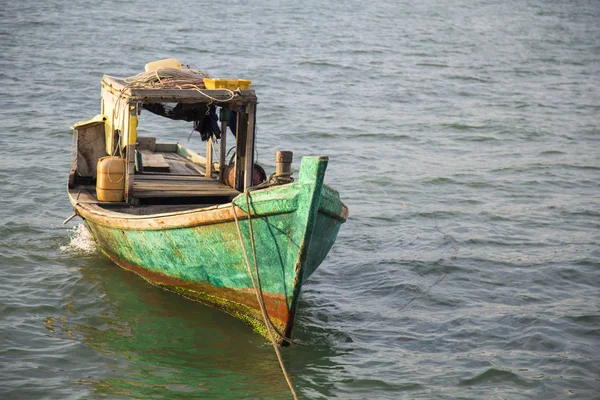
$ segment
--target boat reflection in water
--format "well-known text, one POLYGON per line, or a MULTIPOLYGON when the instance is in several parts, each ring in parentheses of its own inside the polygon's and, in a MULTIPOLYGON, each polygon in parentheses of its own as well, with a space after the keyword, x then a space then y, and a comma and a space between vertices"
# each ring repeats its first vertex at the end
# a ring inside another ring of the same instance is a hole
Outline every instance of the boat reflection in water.
MULTIPOLYGON (((94 255, 80 269, 83 280, 78 286, 87 288, 86 293, 68 300, 63 315, 45 318, 44 323, 52 336, 71 341, 78 341, 94 351, 81 350, 89 364, 95 361, 96 368, 80 372, 75 384, 89 387, 94 395, 101 396, 135 398, 152 398, 156 396, 164 398, 244 398, 248 397, 269 398, 289 398, 289 390, 281 376, 281 370, 269 346, 243 323, 213 308, 191 302, 175 294, 151 286, 128 271, 117 269, 107 261, 94 255)), ((297 351, 305 351, 298 346, 297 351)))

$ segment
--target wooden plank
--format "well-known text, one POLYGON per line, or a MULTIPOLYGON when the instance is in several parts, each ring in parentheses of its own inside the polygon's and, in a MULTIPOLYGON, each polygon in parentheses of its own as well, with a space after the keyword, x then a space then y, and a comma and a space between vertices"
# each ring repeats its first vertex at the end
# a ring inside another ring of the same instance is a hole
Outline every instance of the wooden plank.
POLYGON ((127 162, 126 166, 125 183, 125 201, 130 203, 133 197, 135 174, 135 145, 127 145, 125 149, 126 158, 127 162))
POLYGON ((222 188, 229 190, 233 189, 228 186, 213 180, 212 182, 206 181, 187 182, 175 181, 161 180, 141 181, 137 181, 136 179, 135 186, 136 189, 153 188, 164 190, 173 190, 170 188, 179 188, 183 190, 187 188, 194 190, 208 188, 208 189, 213 188, 219 189, 222 188))
POLYGON ((171 162, 170 165, 170 170, 180 175, 191 175, 191 172, 185 168, 185 166, 179 163, 175 163, 171 162))
POLYGON ((185 157, 180 154, 176 152, 165 152, 161 153, 166 160, 186 161, 186 157, 185 157))
POLYGON ((138 136, 137 139, 137 147, 138 151, 141 150, 147 150, 153 152, 157 151, 156 150, 156 137, 144 137, 138 136))
POLYGON ((228 189, 208 189, 210 190, 203 189, 191 190, 188 188, 172 188, 172 190, 166 190, 160 187, 152 187, 142 190, 138 190, 135 194, 135 198, 148 197, 152 197, 148 193, 156 193, 160 192, 162 197, 168 196, 173 198, 180 197, 199 196, 197 197, 220 196, 228 196, 232 195, 235 196, 240 193, 230 188, 228 189))
POLYGON ((236 196, 240 193, 232 189, 229 191, 164 191, 143 191, 135 194, 136 198, 173 198, 196 197, 232 197, 236 196))
MULTIPOLYGON (((199 167, 201 170, 206 167, 207 162, 206 157, 202 156, 191 150, 178 144, 177 154, 187 160, 191 161, 194 165, 199 167)), ((220 168, 217 162, 212 162, 213 171, 220 171, 220 168)), ((203 173, 204 175, 204 170, 203 173)))
POLYGON ((177 151, 178 143, 157 142, 155 145, 155 152, 170 153, 174 153, 177 151))
POLYGON ((236 190, 215 180, 208 178, 189 180, 163 179, 156 177, 150 179, 135 180, 135 198, 144 198, 156 196, 161 197, 175 197, 184 196, 182 197, 197 196, 203 197, 210 196, 234 196, 240 193, 236 190))
POLYGON ((184 157, 179 154, 175 153, 166 153, 162 152, 164 153, 160 153, 169 166, 169 172, 176 175, 204 175, 204 172, 201 167, 194 164, 190 162, 184 157))
POLYGON ((236 131, 236 145, 235 162, 234 166, 235 170, 235 188, 240 191, 244 191, 244 182, 242 179, 243 172, 245 167, 246 151, 246 143, 248 132, 248 118, 247 109, 243 112, 237 112, 236 131))
POLYGON ((140 190, 135 193, 135 198, 143 198, 152 197, 152 194, 160 193, 158 197, 169 197, 173 198, 182 197, 200 197, 223 196, 236 196, 240 193, 232 189, 226 190, 197 190, 181 189, 165 190, 158 188, 149 188, 146 190, 140 190))
POLYGON ((188 167, 185 162, 177 161, 173 160, 169 160, 170 170, 175 173, 179 175, 204 175, 197 171, 192 168, 194 167, 188 167))
POLYGON ((204 175, 202 172, 197 170, 192 167, 189 168, 185 166, 188 162, 185 158, 176 153, 160 153, 160 154, 169 166, 169 172, 176 175, 204 175))
POLYGON ((75 188, 70 190, 71 197, 76 201, 76 204, 96 204, 106 206, 124 206, 129 204, 125 202, 99 202, 95 194, 95 186, 79 186, 75 188))
POLYGON ((141 188, 151 187, 164 188, 167 190, 167 188, 174 187, 188 188, 193 189, 209 187, 223 187, 231 189, 230 187, 219 183, 216 181, 209 182, 207 181, 196 181, 192 182, 186 181, 178 181, 160 180, 140 181, 136 180, 135 185, 136 188, 140 187, 141 188))
POLYGON ((148 150, 139 150, 142 155, 142 162, 144 170, 159 172, 168 172, 170 168, 169 163, 165 159, 162 154, 158 153, 154 153, 148 150))
POLYGON ((212 162, 213 156, 213 145, 211 137, 208 137, 206 145, 206 154, 205 167, 206 171, 205 175, 208 177, 212 177, 213 169, 212 167, 213 161, 212 162))
POLYGON ((191 182, 200 181, 209 181, 214 182, 214 180, 210 178, 202 176, 194 175, 185 175, 165 174, 161 173, 147 174, 146 173, 142 174, 136 175, 136 181, 158 180, 177 181, 187 181, 191 182))
POLYGON ((204 175, 203 170, 198 166, 193 164, 187 163, 184 164, 186 168, 194 173, 204 175))
POLYGON ((73 191, 72 189, 72 193, 76 193, 76 195, 74 195, 74 199, 75 199, 77 203, 97 203, 98 201, 95 195, 89 190, 82 188, 77 187, 73 191))
POLYGON ((97 165, 99 158, 106 156, 105 149, 106 145, 105 143, 104 122, 98 121, 76 127, 75 131, 77 146, 77 155, 76 159, 77 163, 76 169, 79 176, 86 177, 96 177, 97 171, 97 165))
MULTIPOLYGON (((219 180, 223 183, 225 182, 224 171, 223 171, 225 166, 226 160, 226 153, 227 149, 226 145, 227 127, 227 120, 222 120, 221 123, 220 153, 219 166, 218 170, 219 172, 219 180)), ((221 110, 222 114, 227 111, 221 110)), ((230 118, 230 113, 226 112, 229 116, 230 118)))

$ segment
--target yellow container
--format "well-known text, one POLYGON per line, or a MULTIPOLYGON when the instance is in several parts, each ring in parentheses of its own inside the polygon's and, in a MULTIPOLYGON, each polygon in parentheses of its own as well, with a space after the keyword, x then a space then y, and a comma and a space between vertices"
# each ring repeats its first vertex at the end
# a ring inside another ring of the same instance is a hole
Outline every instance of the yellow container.
POLYGON ((120 202, 124 201, 125 177, 125 168, 126 164, 125 160, 115 156, 107 156, 99 159, 97 166, 97 177, 96 190, 98 201, 105 202, 120 202))
POLYGON ((169 58, 167 59, 159 60, 145 64, 145 72, 154 71, 161 67, 175 68, 176 69, 182 70, 182 65, 180 61, 174 58, 169 58))
POLYGON ((221 78, 203 78, 206 89, 210 90, 219 89, 224 89, 235 90, 239 88, 241 90, 248 90, 252 80, 237 79, 221 78))

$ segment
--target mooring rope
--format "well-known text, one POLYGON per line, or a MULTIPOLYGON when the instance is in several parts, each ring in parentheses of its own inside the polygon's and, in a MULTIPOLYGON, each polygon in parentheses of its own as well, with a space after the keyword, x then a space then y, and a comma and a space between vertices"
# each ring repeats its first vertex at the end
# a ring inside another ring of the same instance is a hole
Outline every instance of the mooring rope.
MULTIPOLYGON (((263 182, 255 186, 250 187, 246 191, 246 193, 260 189, 268 188, 268 187, 281 185, 291 183, 295 180, 292 176, 293 172, 285 172, 283 173, 273 173, 263 182)), ((248 204, 248 195, 246 201, 248 204)))
MULTIPOLYGON (((253 229, 253 225, 250 212, 250 191, 272 186, 277 184, 277 181, 270 182, 270 179, 261 184, 247 189, 245 193, 247 212, 247 217, 249 225, 249 231, 253 254, 253 258, 256 277, 256 283, 255 288, 257 289, 260 296, 260 301, 264 306, 264 300, 261 282, 259 272, 257 258, 257 254, 254 240, 253 229)), ((300 344, 295 342, 290 338, 286 337, 277 327, 272 321, 265 306, 265 313, 267 316, 268 322, 271 327, 283 341, 292 344, 300 344)), ((271 176, 275 176, 274 172, 271 176)))
MULTIPOLYGON (((443 273, 439 276, 437 280, 433 283, 426 289, 422 291, 401 307, 398 310, 398 312, 402 311, 408 307, 423 295, 429 293, 431 289, 445 279, 445 277, 449 274, 450 266, 448 263, 444 269, 443 273)), ((448 234, 440 229, 437 223, 437 219, 434 218, 435 225, 435 229, 439 232, 446 237, 450 239, 454 253, 451 258, 453 260, 457 258, 458 249, 455 238, 452 235, 448 234)))
MULTIPOLYGON (((284 364, 276 341, 271 330, 272 322, 268 316, 262 295, 262 289, 259 289, 260 282, 257 284, 254 279, 240 227, 239 221, 237 216, 235 203, 232 200, 232 209, 240 242, 244 253, 244 256, 248 272, 255 290, 255 294, 260 307, 263 320, 281 368, 283 374, 294 399, 297 400, 298 398, 287 372, 284 364)), ((257 273, 257 280, 259 280, 256 253, 250 216, 249 201, 249 191, 247 190, 245 194, 247 203, 247 213, 249 222, 250 236, 253 252, 255 269, 257 273)), ((282 335, 283 338, 286 338, 282 335)))

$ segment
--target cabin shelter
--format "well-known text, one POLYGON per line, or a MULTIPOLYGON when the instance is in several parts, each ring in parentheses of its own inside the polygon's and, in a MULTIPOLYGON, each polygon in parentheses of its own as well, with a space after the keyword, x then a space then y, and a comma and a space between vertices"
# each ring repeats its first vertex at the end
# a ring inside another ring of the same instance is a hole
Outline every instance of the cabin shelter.
POLYGON ((202 88, 144 87, 129 84, 127 80, 105 75, 101 83, 101 114, 90 120, 74 125, 77 157, 71 170, 70 185, 87 181, 93 185, 98 174, 97 163, 103 157, 109 156, 118 157, 123 161, 124 203, 139 204, 141 199, 159 198, 166 199, 173 193, 173 198, 187 197, 200 202, 202 197, 229 199, 252 186, 254 167, 254 148, 257 99, 254 90, 249 89, 249 81, 239 81, 236 89, 221 88, 209 89, 202 88), (143 116, 141 111, 157 114, 170 119, 189 121, 207 143, 205 156, 193 152, 176 143, 162 143, 159 138, 152 136, 138 136, 138 119, 143 116), (179 170, 174 156, 191 161, 180 168, 205 166, 195 174, 204 181, 197 179, 196 186, 190 184, 191 178, 179 170), (225 158, 228 151, 227 132, 228 126, 235 135, 235 151, 232 164, 225 158), (219 139, 219 160, 213 160, 214 139, 219 139), (200 183, 204 185, 202 190, 198 189, 200 183))

